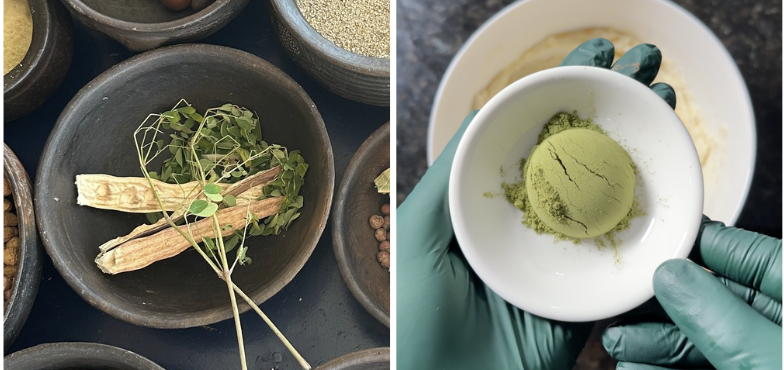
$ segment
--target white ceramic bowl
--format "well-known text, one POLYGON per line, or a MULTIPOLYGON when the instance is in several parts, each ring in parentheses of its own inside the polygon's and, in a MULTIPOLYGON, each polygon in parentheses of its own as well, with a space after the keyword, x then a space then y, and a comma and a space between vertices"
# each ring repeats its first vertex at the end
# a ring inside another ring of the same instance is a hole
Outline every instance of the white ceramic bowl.
POLYGON ((703 188, 701 168, 695 147, 682 123, 670 107, 646 86, 628 77, 606 69, 579 66, 553 68, 524 77, 506 88, 490 100, 469 125, 457 149, 450 178, 449 204, 456 237, 468 262, 480 278, 505 300, 522 309, 540 316, 561 321, 590 321, 603 319, 628 311, 653 297, 652 276, 658 265, 670 258, 686 258, 694 242, 701 219, 703 188), (577 245, 569 241, 555 242, 554 235, 538 234, 520 223, 524 214, 501 195, 487 198, 485 192, 502 193, 501 183, 513 181, 520 158, 528 157, 544 124, 558 111, 577 111, 581 118, 589 117, 627 150, 639 171, 635 195, 646 215, 632 219, 631 227, 616 236, 622 241, 617 248, 599 248, 589 238, 577 245), (507 171, 506 179, 498 172, 501 166, 507 171))
POLYGON ((730 55, 709 29, 691 14, 673 3, 662 0, 600 0, 586 1, 564 0, 528 0, 512 4, 487 21, 466 43, 455 57, 445 74, 435 98, 428 134, 428 160, 431 164, 452 136, 471 109, 474 95, 486 86, 495 75, 519 57, 523 52, 550 35, 590 27, 610 27, 633 34, 642 41, 657 45, 678 69, 691 93, 692 100, 702 113, 703 123, 708 131, 720 138, 726 128, 723 147, 717 153, 722 156, 713 181, 706 185, 703 213, 714 219, 733 225, 742 210, 751 182, 754 166, 756 147, 755 123, 752 105, 743 79, 730 55))

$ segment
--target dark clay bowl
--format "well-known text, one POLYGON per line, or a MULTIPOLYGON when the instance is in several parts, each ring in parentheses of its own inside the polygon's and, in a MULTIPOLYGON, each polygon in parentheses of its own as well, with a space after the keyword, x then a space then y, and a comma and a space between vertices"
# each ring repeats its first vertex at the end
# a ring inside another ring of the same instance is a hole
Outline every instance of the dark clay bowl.
POLYGON ((42 267, 42 253, 35 222, 32 187, 27 173, 15 154, 4 143, 4 171, 11 187, 15 213, 19 220, 20 252, 17 263, 18 269, 13 284, 13 290, 4 313, 4 348, 7 350, 16 338, 24 324, 34 303, 41 277, 42 267))
POLYGON ((62 0, 76 19, 86 25, 111 37, 132 51, 145 51, 165 45, 202 39, 218 31, 236 16, 247 4, 250 0, 218 0, 200 11, 195 11, 190 8, 180 11, 169 10, 158 0, 109 1, 105 0, 62 0))
POLYGON ((13 353, 4 358, 4 368, 18 370, 107 370, 163 370, 163 368, 151 361, 133 352, 107 345, 95 343, 65 342, 61 343, 42 344, 13 353))
MULTIPOLYGON (((248 108, 259 114, 264 138, 268 143, 278 143, 292 150, 299 149, 310 166, 301 193, 305 200, 300 217, 278 236, 248 237, 248 254, 253 260, 252 265, 236 267, 232 280, 259 305, 291 281, 310 256, 324 230, 331 204, 334 184, 333 154, 323 121, 313 102, 299 85, 273 65, 253 55, 234 49, 212 45, 188 44, 158 49, 133 57, 107 70, 78 92, 59 117, 42 154, 36 181, 36 212, 47 215, 38 219, 39 230, 46 250, 66 282, 87 301, 101 310, 123 320, 139 325, 160 328, 183 328, 210 324, 232 317, 226 284, 216 276, 198 253, 190 249, 172 258, 157 262, 143 269, 112 276, 102 273, 94 262, 99 245, 147 222, 146 216, 77 206, 75 180, 76 174, 110 174, 116 176, 141 176, 132 134, 149 113, 169 110, 182 98, 186 98, 200 112, 229 102, 248 108)), ((243 303, 240 312, 250 308, 243 303)))
POLYGON ((381 205, 390 201, 388 195, 379 194, 374 184, 374 179, 390 165, 390 124, 386 123, 367 138, 350 160, 339 185, 333 210, 333 221, 332 228, 333 246, 339 268, 345 282, 354 296, 371 315, 388 327, 390 323, 390 274, 387 268, 382 268, 376 259, 379 243, 375 238, 369 222, 370 215, 379 214, 381 205))
POLYGON ((62 82, 71 64, 73 47, 73 27, 71 19, 64 7, 59 1, 41 0, 28 0, 31 12, 33 24, 33 34, 29 50, 21 63, 4 76, 4 103, 5 113, 4 120, 8 122, 28 114, 43 104, 54 92, 62 82))
POLYGON ((363 103, 380 106, 390 106, 390 60, 365 56, 348 51, 339 47, 319 34, 305 19, 296 5, 296 0, 271 0, 273 27, 281 43, 291 58, 321 84, 331 91, 343 97, 363 103))
POLYGON ((390 349, 387 347, 382 347, 378 348, 373 348, 350 353, 332 360, 316 368, 316 370, 386 370, 390 369, 390 349))

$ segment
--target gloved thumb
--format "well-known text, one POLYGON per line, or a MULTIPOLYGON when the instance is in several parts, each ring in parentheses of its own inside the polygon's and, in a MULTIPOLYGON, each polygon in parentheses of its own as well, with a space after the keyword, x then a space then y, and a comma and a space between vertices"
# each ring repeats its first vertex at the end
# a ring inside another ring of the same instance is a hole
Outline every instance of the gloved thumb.
POLYGON ((781 327, 769 321, 731 292, 712 275, 697 265, 689 261, 676 259, 667 261, 658 267, 654 275, 653 286, 656 297, 671 319, 717 369, 782 369, 781 349, 782 345, 782 336, 781 327))

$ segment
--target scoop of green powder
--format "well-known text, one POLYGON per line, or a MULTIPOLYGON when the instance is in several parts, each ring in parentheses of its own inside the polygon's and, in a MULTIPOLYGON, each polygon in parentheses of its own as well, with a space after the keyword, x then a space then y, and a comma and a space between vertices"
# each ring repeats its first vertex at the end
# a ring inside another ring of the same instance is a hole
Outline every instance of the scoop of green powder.
POLYGON ((635 167, 627 152, 589 119, 582 120, 576 114, 558 113, 552 117, 544 127, 537 144, 522 168, 522 179, 516 183, 502 185, 508 201, 524 212, 523 223, 539 233, 555 234, 557 239, 567 239, 576 240, 612 234, 629 227, 629 219, 640 213, 634 209, 635 167))

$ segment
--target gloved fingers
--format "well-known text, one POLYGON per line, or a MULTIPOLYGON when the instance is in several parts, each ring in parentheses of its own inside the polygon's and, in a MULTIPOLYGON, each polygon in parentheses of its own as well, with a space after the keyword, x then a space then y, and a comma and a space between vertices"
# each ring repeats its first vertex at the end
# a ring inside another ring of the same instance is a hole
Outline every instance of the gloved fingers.
POLYGON ((655 78, 660 68, 662 57, 660 50, 656 46, 649 44, 641 44, 634 47, 628 51, 620 58, 616 62, 612 67, 612 70, 628 76, 642 83, 647 86, 651 84, 655 78))
POLYGON ((781 254, 782 244, 781 240, 745 230, 732 227, 725 227, 723 223, 712 221, 704 216, 697 242, 703 261, 707 267, 720 275, 727 277, 739 283, 755 289, 779 302, 782 302, 782 258, 781 254))
POLYGON ((615 52, 613 44, 608 40, 604 38, 594 38, 583 43, 569 53, 558 66, 592 66, 604 68, 609 68, 611 67, 615 52))
POLYGON ((601 340, 604 347, 610 356, 619 361, 648 364, 672 367, 691 367, 700 366, 709 367, 710 363, 705 357, 683 333, 674 324, 666 323, 645 322, 635 324, 610 327, 603 332, 601 340))
POLYGON ((404 263, 409 260, 418 258, 422 255, 438 251, 446 253, 449 244, 453 237, 453 232, 448 204, 448 187, 452 164, 457 147, 466 129, 478 111, 472 111, 464 120, 461 126, 408 197, 398 208, 398 242, 399 262, 404 263))
MULTIPOLYGON (((663 367, 653 365, 637 363, 627 362, 619 362, 616 366, 616 370, 673 370, 673 368, 663 367)), ((709 365, 706 369, 712 369, 709 365)), ((690 370, 696 370, 691 368, 690 368, 690 370)))
POLYGON ((676 95, 674 89, 669 85, 665 83, 657 83, 650 86, 650 88, 666 102, 670 105, 673 110, 676 106, 676 95))
POLYGON ((772 322, 780 326, 781 326, 781 314, 782 304, 775 300, 753 289, 738 283, 725 277, 717 277, 719 281, 725 285, 731 292, 742 299, 752 307, 756 311, 772 322))
POLYGON ((504 301, 506 314, 510 316, 515 335, 514 342, 519 344, 520 353, 525 354, 523 361, 523 369, 571 369, 587 341, 594 324, 593 322, 562 322, 543 318, 521 310, 504 301))
POLYGON ((662 306, 674 323, 712 364, 721 368, 781 368, 781 358, 782 338, 781 327, 772 323, 755 311, 745 302, 731 292, 712 275, 694 263, 684 260, 674 259, 666 261, 657 268, 653 280, 654 293, 662 306))

